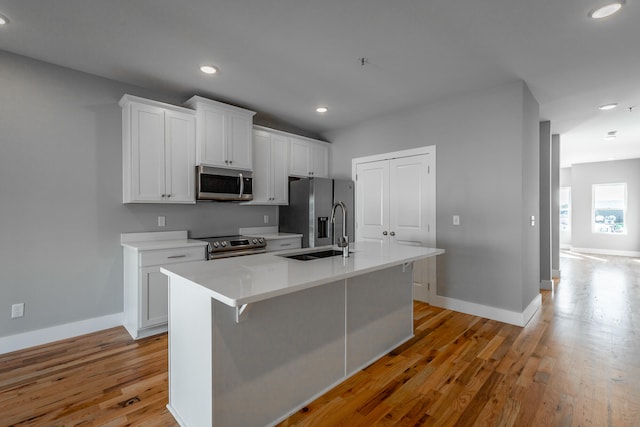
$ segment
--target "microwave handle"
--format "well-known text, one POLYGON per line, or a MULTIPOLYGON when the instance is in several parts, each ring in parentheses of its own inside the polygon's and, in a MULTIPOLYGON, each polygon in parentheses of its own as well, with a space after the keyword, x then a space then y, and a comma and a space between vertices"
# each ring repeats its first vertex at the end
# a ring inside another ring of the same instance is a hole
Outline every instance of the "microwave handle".
POLYGON ((240 190, 239 197, 242 198, 244 190, 244 182, 242 173, 239 173, 240 185, 240 190))

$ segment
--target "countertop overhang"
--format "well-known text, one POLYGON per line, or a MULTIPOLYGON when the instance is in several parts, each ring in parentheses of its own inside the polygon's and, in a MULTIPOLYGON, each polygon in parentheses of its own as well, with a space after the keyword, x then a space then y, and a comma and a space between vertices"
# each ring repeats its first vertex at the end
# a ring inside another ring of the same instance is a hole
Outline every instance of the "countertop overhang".
MULTIPOLYGON (((182 279, 202 287, 209 292, 211 297, 231 307, 238 307, 344 279, 436 256, 446 252, 442 249, 388 243, 366 242, 357 242, 350 245, 351 255, 347 258, 337 256, 309 261, 300 261, 287 258, 279 255, 293 254, 317 251, 323 248, 309 248, 216 260, 193 262, 162 267, 161 272, 172 278, 182 279)), ((332 245, 324 248, 337 248, 332 245)))

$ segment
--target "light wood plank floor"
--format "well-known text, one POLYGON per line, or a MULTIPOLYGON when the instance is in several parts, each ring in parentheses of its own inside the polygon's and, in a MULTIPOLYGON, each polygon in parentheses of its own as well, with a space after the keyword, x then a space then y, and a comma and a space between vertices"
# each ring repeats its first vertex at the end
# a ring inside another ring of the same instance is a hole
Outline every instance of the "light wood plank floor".
MULTIPOLYGON (((420 303, 415 303, 415 338, 316 400, 283 422, 280 426, 566 426, 640 426, 640 259, 599 256, 588 257, 564 252, 561 265, 563 277, 555 293, 543 291, 543 306, 525 329, 420 303)), ((167 334, 133 342, 121 327, 77 338, 0 356, 0 426, 126 426, 177 426, 165 407, 167 400, 167 334)))

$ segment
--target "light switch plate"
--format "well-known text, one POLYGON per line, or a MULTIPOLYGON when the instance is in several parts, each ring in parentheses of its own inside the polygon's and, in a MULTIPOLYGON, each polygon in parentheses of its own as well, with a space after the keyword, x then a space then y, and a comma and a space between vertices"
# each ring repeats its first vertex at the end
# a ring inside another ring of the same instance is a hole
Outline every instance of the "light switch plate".
POLYGON ((458 215, 454 215, 453 218, 453 225, 460 225, 460 216, 458 215))

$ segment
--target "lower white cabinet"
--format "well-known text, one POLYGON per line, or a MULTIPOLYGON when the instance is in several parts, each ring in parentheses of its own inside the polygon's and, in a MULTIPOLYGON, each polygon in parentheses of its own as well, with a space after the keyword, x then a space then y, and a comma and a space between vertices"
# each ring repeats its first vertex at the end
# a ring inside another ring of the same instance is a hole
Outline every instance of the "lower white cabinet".
POLYGON ((266 251, 269 252, 284 250, 301 248, 302 240, 302 236, 298 237, 293 237, 281 238, 273 239, 265 238, 267 244, 266 247, 266 251))
POLYGON ((141 338, 167 331, 168 309, 168 277, 160 272, 160 267, 165 265, 204 260, 206 255, 205 250, 206 243, 187 239, 186 232, 162 232, 158 233, 127 233, 121 235, 123 250, 124 278, 124 326, 134 339, 141 338), (137 240, 149 236, 152 240, 137 240), (154 240, 152 238, 165 238, 168 240, 154 240))

